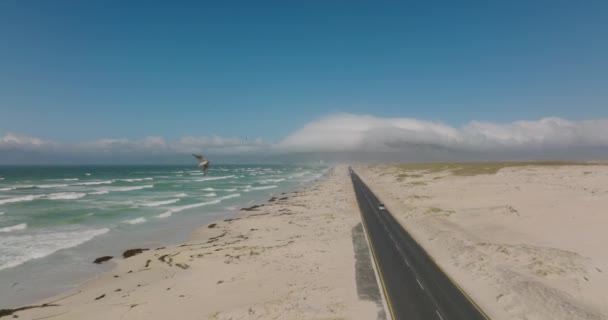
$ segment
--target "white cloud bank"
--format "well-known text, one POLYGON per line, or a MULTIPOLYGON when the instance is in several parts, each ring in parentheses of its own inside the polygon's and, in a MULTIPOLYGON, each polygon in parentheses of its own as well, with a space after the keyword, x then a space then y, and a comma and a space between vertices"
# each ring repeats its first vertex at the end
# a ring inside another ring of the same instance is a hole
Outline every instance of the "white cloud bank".
MULTIPOLYGON (((608 119, 573 121, 553 117, 532 121, 518 121, 506 124, 473 121, 462 127, 457 128, 441 123, 409 118, 381 118, 367 115, 345 114, 334 114, 309 123, 276 143, 267 142, 261 139, 247 140, 214 136, 186 136, 172 142, 156 135, 137 140, 108 138, 74 143, 65 143, 21 135, 9 134, 0 137, 0 162, 10 152, 62 153, 67 154, 112 155, 116 158, 127 154, 160 155, 202 152, 221 155, 288 154, 317 153, 357 153, 392 154, 424 150, 440 150, 459 154, 461 158, 467 154, 495 154, 504 156, 534 153, 540 150, 560 150, 562 156, 572 149, 591 151, 608 151, 608 119)), ((598 154, 590 151, 589 158, 598 154)))
POLYGON ((456 128, 440 123, 408 118, 382 118, 366 115, 336 114, 311 122, 287 137, 277 145, 280 149, 296 151, 390 151, 413 145, 428 145, 463 151, 487 151, 506 150, 522 151, 539 148, 596 147, 608 147, 608 119, 581 121, 573 121, 557 118, 545 118, 535 121, 518 121, 507 124, 473 121, 461 128, 456 128))

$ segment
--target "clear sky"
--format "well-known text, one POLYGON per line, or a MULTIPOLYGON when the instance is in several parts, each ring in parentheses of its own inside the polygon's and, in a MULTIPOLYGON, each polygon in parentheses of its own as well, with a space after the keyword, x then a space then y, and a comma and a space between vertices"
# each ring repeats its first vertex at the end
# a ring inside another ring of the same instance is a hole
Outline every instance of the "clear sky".
POLYGON ((257 137, 276 142, 312 121, 337 113, 368 115, 384 118, 406 117, 440 122, 458 128, 474 120, 501 124, 550 117, 578 120, 608 118, 608 1, 517 0, 513 1, 82 1, 34 1, 0 0, 0 135, 10 133, 66 142, 111 138, 140 139, 150 135, 173 139, 185 136, 257 137))

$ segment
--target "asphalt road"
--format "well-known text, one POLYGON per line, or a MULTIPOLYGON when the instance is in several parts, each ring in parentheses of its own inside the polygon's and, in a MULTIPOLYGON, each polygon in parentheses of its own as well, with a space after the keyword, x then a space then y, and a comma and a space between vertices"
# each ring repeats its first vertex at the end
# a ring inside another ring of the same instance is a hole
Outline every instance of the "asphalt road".
POLYGON ((468 320, 489 319, 464 292, 449 278, 423 249, 395 219, 389 211, 379 209, 380 201, 352 170, 351 177, 361 212, 363 222, 368 238, 376 267, 378 271, 391 316, 396 320, 407 319, 468 320))

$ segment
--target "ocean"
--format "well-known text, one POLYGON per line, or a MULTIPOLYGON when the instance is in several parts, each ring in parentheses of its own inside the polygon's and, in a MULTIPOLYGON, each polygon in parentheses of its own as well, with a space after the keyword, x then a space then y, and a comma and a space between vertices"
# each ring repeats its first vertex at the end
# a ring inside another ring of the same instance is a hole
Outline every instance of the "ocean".
POLYGON ((270 196, 294 190, 320 177, 328 168, 321 166, 261 165, 212 165, 206 177, 199 168, 189 166, 58 166, 54 167, 32 166, 0 166, 0 289, 0 308, 31 302, 66 290, 110 267, 91 263, 96 257, 107 255, 118 256, 128 248, 161 246, 186 240, 195 228, 214 220, 236 215, 241 207, 266 201, 270 196))

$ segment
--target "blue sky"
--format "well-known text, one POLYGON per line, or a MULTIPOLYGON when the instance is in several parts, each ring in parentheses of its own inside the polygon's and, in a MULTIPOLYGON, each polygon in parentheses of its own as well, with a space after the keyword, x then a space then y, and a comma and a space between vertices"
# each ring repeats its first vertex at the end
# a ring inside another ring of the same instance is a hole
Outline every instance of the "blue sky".
POLYGON ((499 124, 550 117, 578 120, 608 118, 608 1, 597 1, 289 1, 27 1, 7 0, 0 2, 0 134, 16 134, 69 143, 106 138, 142 139, 150 135, 172 140, 185 136, 259 137, 267 141, 279 141, 308 124, 329 115, 343 113, 390 118, 404 117, 440 122, 458 129, 474 120, 499 124))

